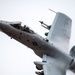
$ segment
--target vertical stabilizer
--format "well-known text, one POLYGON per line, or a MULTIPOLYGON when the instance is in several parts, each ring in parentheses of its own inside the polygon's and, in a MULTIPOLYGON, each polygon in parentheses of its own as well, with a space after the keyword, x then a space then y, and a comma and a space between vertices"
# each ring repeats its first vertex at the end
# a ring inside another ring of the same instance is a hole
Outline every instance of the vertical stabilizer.
POLYGON ((47 37, 48 40, 54 44, 59 48, 62 50, 67 51, 68 51, 69 43, 69 41, 71 33, 71 25, 72 21, 69 17, 62 13, 58 12, 57 11, 56 16, 53 23, 51 28, 47 37))

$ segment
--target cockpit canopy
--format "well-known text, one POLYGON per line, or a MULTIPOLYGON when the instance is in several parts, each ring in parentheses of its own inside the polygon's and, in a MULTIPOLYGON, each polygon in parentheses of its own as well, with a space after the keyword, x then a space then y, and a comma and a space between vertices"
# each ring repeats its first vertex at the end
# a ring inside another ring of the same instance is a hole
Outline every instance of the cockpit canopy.
POLYGON ((10 25, 16 28, 17 29, 30 33, 34 34, 35 32, 32 30, 27 26, 26 25, 22 26, 21 27, 21 22, 17 22, 19 23, 11 23, 10 25))

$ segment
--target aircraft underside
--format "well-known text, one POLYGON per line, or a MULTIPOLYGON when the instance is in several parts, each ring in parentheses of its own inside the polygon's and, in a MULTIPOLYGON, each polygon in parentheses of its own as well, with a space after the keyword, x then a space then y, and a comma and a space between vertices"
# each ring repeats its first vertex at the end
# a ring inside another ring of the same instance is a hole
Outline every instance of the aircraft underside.
POLYGON ((39 57, 43 59, 42 60, 41 62, 39 61, 35 61, 34 64, 35 64, 37 69, 41 71, 35 72, 35 73, 39 75, 66 75, 66 70, 69 69, 74 72, 75 72, 75 46, 71 49, 70 54, 63 52, 67 50, 68 50, 70 37, 71 33, 71 25, 72 21, 69 17, 62 13, 58 12, 57 11, 55 19, 52 25, 53 26, 49 26, 41 21, 40 22, 44 28, 48 29, 49 31, 50 32, 46 33, 46 38, 44 38, 39 35, 32 30, 28 27, 26 25, 22 26, 21 27, 21 22, 12 22, 4 21, 0 21, 0 30, 12 38, 18 41, 26 46, 27 46, 33 50, 35 54, 39 56, 39 57))

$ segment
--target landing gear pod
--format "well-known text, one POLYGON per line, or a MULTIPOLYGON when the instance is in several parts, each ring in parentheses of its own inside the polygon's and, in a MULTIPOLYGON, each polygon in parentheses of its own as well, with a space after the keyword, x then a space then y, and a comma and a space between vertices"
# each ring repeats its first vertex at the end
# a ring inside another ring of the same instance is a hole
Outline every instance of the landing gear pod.
POLYGON ((44 64, 41 62, 40 62, 37 61, 33 63, 36 65, 36 69, 41 70, 43 69, 42 65, 44 64))

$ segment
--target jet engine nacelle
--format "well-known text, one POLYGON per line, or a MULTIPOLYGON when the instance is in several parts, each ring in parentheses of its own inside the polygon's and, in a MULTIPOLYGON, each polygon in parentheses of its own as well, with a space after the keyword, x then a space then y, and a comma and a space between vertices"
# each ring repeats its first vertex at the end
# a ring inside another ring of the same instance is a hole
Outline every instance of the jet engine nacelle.
POLYGON ((75 58, 75 47, 74 45, 71 49, 69 54, 74 58, 75 58))
POLYGON ((75 74, 75 47, 74 45, 71 49, 69 54, 74 58, 71 62, 70 65, 70 70, 74 72, 75 74))
POLYGON ((75 60, 73 59, 70 64, 69 69, 73 72, 75 73, 75 60))

